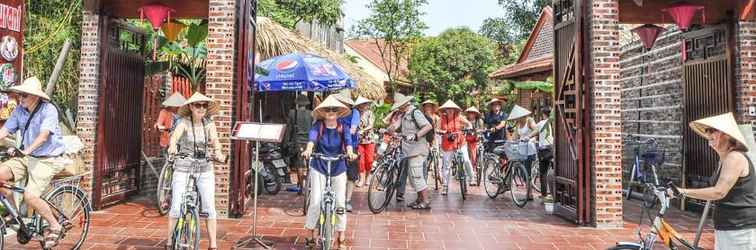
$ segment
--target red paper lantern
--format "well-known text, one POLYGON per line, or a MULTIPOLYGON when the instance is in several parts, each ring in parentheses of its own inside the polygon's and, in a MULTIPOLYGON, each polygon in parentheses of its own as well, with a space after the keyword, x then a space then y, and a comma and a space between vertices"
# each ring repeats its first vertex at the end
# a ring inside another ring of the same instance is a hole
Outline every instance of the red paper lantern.
POLYGON ((667 30, 659 26, 651 24, 647 24, 640 26, 633 29, 631 31, 637 34, 640 38, 644 46, 647 50, 652 48, 659 34, 667 30))
POLYGON ((689 29, 693 19, 695 15, 698 10, 702 10, 702 23, 705 23, 705 15, 704 6, 691 4, 683 1, 683 2, 676 3, 662 10, 663 11, 669 13, 672 17, 679 29, 685 31, 689 29))
POLYGON ((141 20, 146 16, 150 22, 152 27, 156 32, 161 27, 163 23, 170 20, 170 13, 176 11, 162 4, 158 3, 151 4, 145 5, 139 8, 141 20))

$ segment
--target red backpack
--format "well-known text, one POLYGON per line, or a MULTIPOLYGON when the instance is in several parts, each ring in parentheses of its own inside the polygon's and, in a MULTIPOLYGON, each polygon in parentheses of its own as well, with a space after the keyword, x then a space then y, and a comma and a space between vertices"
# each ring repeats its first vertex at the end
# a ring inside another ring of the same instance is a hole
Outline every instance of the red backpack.
MULTIPOLYGON (((343 135, 343 128, 341 123, 337 123, 336 131, 339 136, 343 154, 346 154, 346 146, 345 141, 343 135)), ((322 136, 324 132, 325 126, 324 122, 320 121, 318 121, 319 125, 319 129, 317 137, 317 143, 320 143, 321 139, 322 136)))

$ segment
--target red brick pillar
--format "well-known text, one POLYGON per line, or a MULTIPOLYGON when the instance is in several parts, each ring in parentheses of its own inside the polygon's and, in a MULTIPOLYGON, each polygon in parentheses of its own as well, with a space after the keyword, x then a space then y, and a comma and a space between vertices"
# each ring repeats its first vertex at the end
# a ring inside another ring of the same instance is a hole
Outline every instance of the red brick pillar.
MULTIPOLYGON (((81 40, 80 79, 78 89, 78 106, 76 132, 84 144, 83 155, 84 164, 83 171, 93 171, 94 157, 96 139, 98 103, 98 95, 100 71, 100 27, 101 17, 89 11, 84 11, 81 23, 81 40)), ((85 176, 81 184, 85 191, 90 195, 92 188, 92 174, 85 176)))
MULTIPOLYGON (((234 38, 235 30, 236 0, 209 0, 209 33, 207 43, 209 59, 207 63, 206 94, 220 103, 220 113, 214 117, 215 124, 217 128, 224 153, 229 155, 230 149, 230 137, 233 103, 233 87, 235 42, 234 38)), ((230 168, 228 164, 221 164, 215 163, 216 187, 216 207, 219 215, 224 217, 228 216, 230 179, 230 168)))
POLYGON ((587 81, 591 90, 590 96, 592 100, 591 115, 593 137, 589 142, 592 146, 591 162, 593 174, 593 214, 596 226, 602 228, 611 227, 621 227, 623 223, 622 212, 622 152, 621 89, 619 59, 620 54, 619 35, 619 0, 592 0, 586 7, 587 13, 586 17, 589 48, 589 57, 586 62, 589 69, 587 81))
POLYGON ((748 123, 755 124, 756 118, 748 115, 748 108, 752 107, 756 108, 756 22, 752 21, 739 21, 736 26, 736 32, 735 36, 736 42, 736 73, 735 77, 736 101, 736 117, 739 122, 744 123, 748 123))

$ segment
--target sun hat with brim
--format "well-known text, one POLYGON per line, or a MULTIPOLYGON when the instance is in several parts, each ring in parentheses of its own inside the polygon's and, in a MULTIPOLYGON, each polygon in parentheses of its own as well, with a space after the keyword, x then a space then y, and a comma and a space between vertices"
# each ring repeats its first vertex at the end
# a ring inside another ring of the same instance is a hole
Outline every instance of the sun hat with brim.
POLYGON ((42 90, 42 85, 40 81, 37 77, 30 77, 25 80, 22 84, 15 86, 11 87, 7 90, 8 92, 21 93, 37 96, 41 98, 49 101, 50 99, 48 95, 42 90))
POLYGON ((479 116, 481 115, 480 111, 475 107, 471 107, 464 111, 467 113, 474 113, 479 116))
POLYGON ((179 92, 175 92, 170 96, 163 102, 162 101, 162 106, 167 107, 180 107, 186 102, 186 98, 180 93, 179 92))
POLYGON ((398 93, 395 96, 394 100, 394 104, 392 106, 391 111, 396 110, 407 104, 411 101, 412 101, 414 97, 412 96, 406 96, 402 94, 398 93))
POLYGON ((372 103, 373 101, 364 97, 360 96, 354 101, 354 106, 359 106, 359 105, 372 103))
POLYGON ((345 104, 345 105, 354 106, 356 105, 349 95, 345 92, 340 92, 342 93, 334 94, 330 95, 333 96, 339 101, 345 104))
POLYGON ((743 134, 741 132, 735 119, 733 114, 731 112, 715 116, 705 118, 690 122, 689 127, 695 132, 708 140, 710 135, 704 131, 708 128, 716 129, 727 135, 738 143, 739 150, 748 150, 748 145, 743 134))
POLYGON ((427 100, 421 103, 422 108, 423 107, 425 107, 425 105, 432 105, 435 107, 433 108, 438 108, 438 103, 436 101, 432 100, 427 100))
POLYGON ((202 94, 203 93, 196 92, 187 100, 184 103, 178 110, 178 114, 183 117, 187 117, 191 115, 190 105, 194 103, 203 102, 209 103, 208 104, 206 116, 212 116, 218 113, 219 109, 218 103, 212 99, 202 94))
POLYGON ((497 98, 494 98, 490 100, 487 104, 487 106, 489 106, 493 104, 494 103, 499 103, 501 106, 504 102, 504 101, 497 98))
POLYGON ((507 120, 514 120, 525 117, 531 114, 532 112, 518 105, 514 105, 507 120))
POLYGON ((444 111, 442 110, 449 109, 454 109, 458 112, 461 112, 462 110, 458 105, 451 100, 447 100, 440 108, 439 106, 439 110, 444 111))
POLYGON ((330 95, 313 110, 311 114, 313 118, 318 119, 325 119, 325 113, 324 108, 338 108, 337 117, 344 117, 350 114, 351 110, 345 105, 341 102, 336 99, 335 95, 330 95))

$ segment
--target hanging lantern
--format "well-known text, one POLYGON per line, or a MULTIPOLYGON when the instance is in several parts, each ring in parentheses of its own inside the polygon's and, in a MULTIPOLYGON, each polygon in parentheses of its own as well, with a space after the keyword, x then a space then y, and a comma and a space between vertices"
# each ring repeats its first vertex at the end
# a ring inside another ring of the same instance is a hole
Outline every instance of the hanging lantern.
POLYGON ((680 30, 685 31, 689 29, 693 19, 697 11, 702 10, 702 24, 705 23, 705 13, 704 6, 691 4, 683 1, 683 2, 676 3, 662 10, 664 12, 669 13, 680 30))
POLYGON ((645 24, 635 28, 630 31, 637 34, 640 38, 645 48, 648 50, 652 48, 659 34, 667 30, 657 25, 649 24, 645 24))
POLYGON ((154 4, 150 4, 142 6, 139 10, 141 19, 142 19, 146 16, 150 22, 152 26, 153 30, 157 31, 161 27, 163 23, 170 20, 170 13, 176 11, 164 5, 159 3, 154 4))
POLYGON ((186 26, 186 25, 180 22, 174 20, 174 21, 164 24, 161 28, 166 37, 168 41, 172 42, 177 40, 179 34, 186 26))

